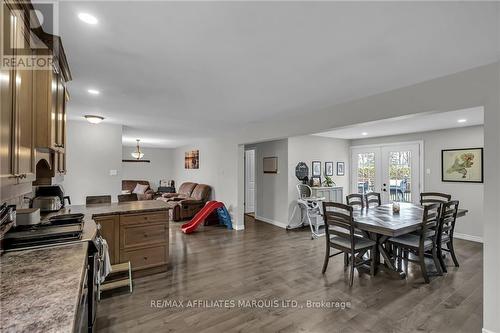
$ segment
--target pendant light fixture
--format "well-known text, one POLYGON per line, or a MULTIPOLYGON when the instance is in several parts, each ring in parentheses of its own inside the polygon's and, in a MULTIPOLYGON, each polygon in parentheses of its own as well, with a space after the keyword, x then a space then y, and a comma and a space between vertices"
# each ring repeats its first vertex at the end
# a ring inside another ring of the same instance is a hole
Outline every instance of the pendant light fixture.
POLYGON ((140 139, 136 139, 137 142, 136 151, 132 152, 131 155, 133 157, 137 160, 139 160, 143 158, 144 154, 140 151, 140 147, 139 145, 140 139))

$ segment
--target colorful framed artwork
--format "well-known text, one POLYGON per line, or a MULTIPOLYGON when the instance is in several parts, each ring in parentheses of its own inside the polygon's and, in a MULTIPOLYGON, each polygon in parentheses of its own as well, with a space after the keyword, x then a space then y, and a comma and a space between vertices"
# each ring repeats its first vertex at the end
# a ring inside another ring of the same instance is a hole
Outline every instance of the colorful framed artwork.
POLYGON ((484 183, 483 148, 465 148, 463 149, 450 149, 442 150, 441 163, 441 173, 443 182, 455 182, 478 183, 484 183))
POLYGON ((199 169, 199 150, 191 150, 193 151, 189 151, 185 152, 185 169, 199 169))

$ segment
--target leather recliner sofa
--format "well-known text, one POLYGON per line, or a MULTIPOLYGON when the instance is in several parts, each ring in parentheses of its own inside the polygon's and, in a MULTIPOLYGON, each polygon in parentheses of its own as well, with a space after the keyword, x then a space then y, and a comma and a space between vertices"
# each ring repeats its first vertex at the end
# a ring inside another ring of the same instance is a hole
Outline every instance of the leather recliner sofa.
POLYGON ((180 221, 190 219, 201 210, 209 199, 211 194, 211 186, 204 184, 200 184, 189 182, 181 184, 177 193, 168 193, 161 195, 163 196, 156 199, 161 200, 167 203, 170 209, 170 219, 174 221, 180 221))

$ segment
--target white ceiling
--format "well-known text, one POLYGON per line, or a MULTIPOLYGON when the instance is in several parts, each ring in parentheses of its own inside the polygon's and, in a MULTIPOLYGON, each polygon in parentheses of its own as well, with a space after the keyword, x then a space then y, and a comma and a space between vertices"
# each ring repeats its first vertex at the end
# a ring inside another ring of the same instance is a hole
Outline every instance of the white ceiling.
POLYGON ((436 130, 471 126, 484 124, 484 110, 482 106, 476 108, 472 108, 454 111, 417 114, 409 116, 399 117, 372 122, 368 122, 346 127, 334 129, 330 131, 314 134, 318 136, 345 139, 356 139, 376 137, 401 134, 413 133, 436 130), (465 120, 465 122, 459 122, 459 120, 465 120))
POLYGON ((144 146, 175 147, 196 139, 217 136, 222 132, 237 131, 249 124, 277 117, 289 112, 310 112, 326 107, 494 62, 498 59, 496 3, 470 2, 161 2, 133 2, 129 1, 89 2, 60 2, 60 31, 74 78, 70 85, 69 117, 81 119, 83 114, 98 114, 106 117, 106 122, 123 124, 126 142, 141 138, 144 146), (99 23, 90 27, 76 17, 80 11, 97 16, 99 23), (93 97, 86 92, 90 88, 100 89, 101 94, 93 97))

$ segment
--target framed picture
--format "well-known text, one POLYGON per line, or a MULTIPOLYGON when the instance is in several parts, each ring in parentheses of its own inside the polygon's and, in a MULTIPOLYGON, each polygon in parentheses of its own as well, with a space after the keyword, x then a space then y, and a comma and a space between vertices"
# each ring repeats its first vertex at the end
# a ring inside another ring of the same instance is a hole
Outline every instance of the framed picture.
POLYGON ((278 171, 278 157, 264 157, 263 160, 263 173, 265 173, 276 174, 278 171))
POLYGON ((321 185, 321 177, 317 176, 313 176, 312 178, 311 176, 311 186, 314 187, 320 187, 321 185))
POLYGON ((321 162, 319 161, 313 161, 312 164, 312 177, 320 177, 321 175, 321 162))
POLYGON ((199 169, 199 150, 195 150, 191 151, 185 152, 185 169, 199 169))
POLYGON ((483 148, 465 148, 463 149, 450 149, 442 150, 441 163, 442 182, 458 182, 479 183, 483 183, 484 179, 483 172, 483 148))
POLYGON ((325 162, 325 176, 333 176, 334 174, 333 166, 333 162, 325 162))
POLYGON ((345 174, 345 162, 337 162, 337 176, 344 176, 345 174))

